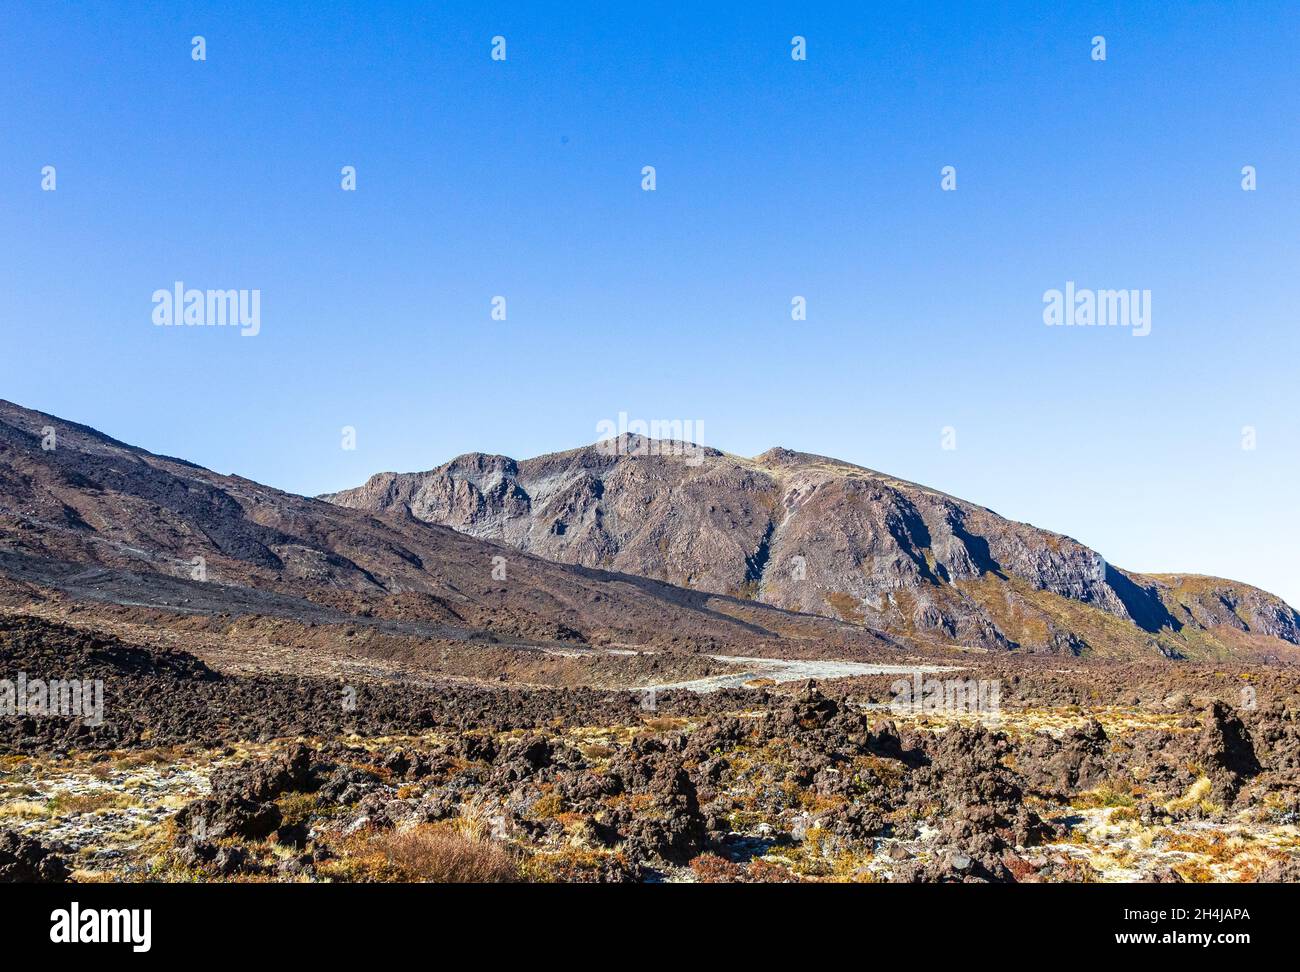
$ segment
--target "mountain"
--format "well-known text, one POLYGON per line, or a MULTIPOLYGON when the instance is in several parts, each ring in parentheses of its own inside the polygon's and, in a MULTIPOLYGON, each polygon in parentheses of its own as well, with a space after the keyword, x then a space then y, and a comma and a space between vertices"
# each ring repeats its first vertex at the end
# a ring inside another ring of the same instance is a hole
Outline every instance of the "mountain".
POLYGON ((992 511, 926 487, 834 459, 776 448, 750 459, 699 447, 626 436, 588 447, 521 461, 498 455, 466 454, 426 473, 378 473, 362 486, 321 498, 342 507, 409 516, 557 561, 651 577, 677 585, 840 619, 917 642, 1125 657, 1161 654, 1170 657, 1288 654, 1300 641, 1300 616, 1281 599, 1243 583, 1190 575, 1142 575, 1110 565, 1099 553, 1066 536, 1005 519, 992 511))
POLYGON ((306 625, 372 623, 412 638, 511 638, 533 643, 636 644, 695 651, 740 648, 750 653, 811 655, 895 650, 900 643, 848 624, 617 572, 556 563, 410 517, 403 511, 365 511, 298 496, 137 448, 75 423, 0 400, 0 604, 46 599, 159 610, 174 615, 261 615, 289 619, 306 625))

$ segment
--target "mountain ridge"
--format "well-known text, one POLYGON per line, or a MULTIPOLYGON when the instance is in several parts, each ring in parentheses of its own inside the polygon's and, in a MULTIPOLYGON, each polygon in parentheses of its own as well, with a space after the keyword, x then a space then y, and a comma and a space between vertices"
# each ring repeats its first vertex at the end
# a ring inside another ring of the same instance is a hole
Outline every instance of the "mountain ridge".
POLYGON ((1290 647, 1300 643, 1300 616, 1280 598, 1241 582, 1189 574, 1145 574, 1116 567, 1073 537, 1002 517, 992 510, 935 489, 841 460, 776 446, 753 458, 631 436, 523 460, 470 452, 422 473, 378 473, 358 487, 320 497, 338 505, 400 513, 564 562, 615 569, 798 611, 810 611, 901 636, 991 648, 1110 653, 1157 652, 1172 657, 1269 650, 1259 637, 1290 647))
POLYGON ((685 452, 637 437, 528 459, 468 452, 424 473, 378 473, 359 488, 310 499, 129 445, 90 427, 0 401, 0 574, 17 583, 76 587, 77 597, 90 596, 77 566, 103 571, 102 588, 144 602, 175 582, 201 561, 213 580, 203 591, 231 590, 230 610, 294 611, 293 605, 325 605, 354 615, 411 619, 442 625, 456 638, 483 631, 511 638, 816 654, 964 647, 1129 658, 1230 656, 1287 659, 1300 640, 1300 617, 1284 601, 1249 585, 1207 576, 1127 572, 1070 537, 1003 518, 985 507, 851 463, 777 447, 749 459, 706 448, 685 452), (508 582, 490 571, 498 560, 510 564, 508 582), (47 427, 56 431, 54 449, 42 448, 47 427))
POLYGON ((90 568, 105 596, 120 604, 154 604, 163 590, 171 592, 162 606, 178 610, 176 587, 200 576, 208 610, 220 611, 223 592, 230 612, 288 610, 284 605, 325 606, 360 615, 436 621, 466 633, 481 632, 526 640, 640 644, 703 650, 740 645, 751 651, 803 650, 815 655, 836 646, 850 652, 898 648, 898 642, 825 619, 676 587, 653 579, 551 561, 476 539, 452 529, 388 514, 349 509, 213 471, 124 443, 90 427, 0 400, 0 576, 17 585, 76 590, 76 598, 93 596, 93 588, 76 581, 90 568), (44 428, 55 428, 53 448, 42 448, 44 428))

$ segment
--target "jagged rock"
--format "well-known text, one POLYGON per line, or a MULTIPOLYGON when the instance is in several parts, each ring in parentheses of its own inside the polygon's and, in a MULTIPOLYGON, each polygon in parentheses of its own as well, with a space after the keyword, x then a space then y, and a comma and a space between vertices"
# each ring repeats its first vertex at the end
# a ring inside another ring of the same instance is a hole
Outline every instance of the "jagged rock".
POLYGON ((69 870, 63 858, 50 850, 38 840, 9 831, 2 831, 0 835, 0 883, 60 883, 69 880, 69 870))
POLYGON ((214 793, 229 793, 252 801, 261 802, 272 800, 286 792, 310 792, 320 784, 312 772, 313 752, 303 744, 296 744, 287 751, 268 762, 215 772, 211 780, 214 793))
POLYGON ((320 799, 327 802, 350 806, 358 803, 377 788, 380 784, 378 776, 368 771, 351 767, 340 766, 329 776, 321 786, 319 792, 320 799))
POLYGON ((1194 745, 1195 757, 1205 769, 1213 784, 1217 799, 1228 801, 1234 797, 1244 781, 1260 772, 1261 768, 1248 732, 1242 721, 1231 707, 1220 701, 1214 701, 1205 709, 1200 730, 1194 745))
POLYGON ((280 810, 272 803, 261 803, 239 796, 225 794, 192 801, 176 813, 175 822, 180 831, 202 840, 232 837, 256 840, 267 837, 278 829, 282 820, 280 810))

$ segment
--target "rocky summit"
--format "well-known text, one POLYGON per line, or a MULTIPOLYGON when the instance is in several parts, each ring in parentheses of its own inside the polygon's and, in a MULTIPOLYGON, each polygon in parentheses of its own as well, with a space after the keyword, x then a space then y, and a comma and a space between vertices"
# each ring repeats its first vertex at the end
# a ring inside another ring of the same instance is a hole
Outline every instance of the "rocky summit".
POLYGON ((425 473, 380 473, 358 488, 321 497, 334 504, 440 525, 555 561, 635 574, 682 586, 846 621, 914 642, 1007 650, 1132 657, 1291 657, 1300 643, 1300 616, 1281 599, 1243 583, 1193 575, 1143 575, 1114 566, 1096 551, 1064 535, 1014 521, 951 495, 838 460, 776 448, 750 459, 704 448, 624 436, 588 447, 522 461, 478 453, 461 456, 425 473))

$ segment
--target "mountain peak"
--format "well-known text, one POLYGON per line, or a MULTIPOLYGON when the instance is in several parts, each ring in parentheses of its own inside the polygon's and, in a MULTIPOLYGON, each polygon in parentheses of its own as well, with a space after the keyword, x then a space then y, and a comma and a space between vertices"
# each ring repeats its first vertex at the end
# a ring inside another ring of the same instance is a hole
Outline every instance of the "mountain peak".
POLYGON ((992 511, 946 494, 846 462, 778 446, 750 459, 685 444, 628 435, 591 446, 525 460, 494 461, 458 459, 434 471, 332 496, 333 502, 379 512, 399 505, 417 518, 563 562, 639 575, 694 589, 754 599, 784 609, 832 617, 924 643, 1053 652, 1178 656, 1248 647, 1257 634, 1300 645, 1300 617, 1281 600, 1226 580, 1217 587, 1126 573, 1072 538, 1002 518, 992 511), (1217 607, 1226 599, 1239 606, 1235 613, 1217 607))

